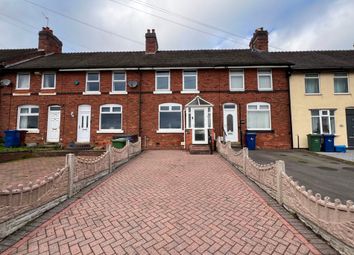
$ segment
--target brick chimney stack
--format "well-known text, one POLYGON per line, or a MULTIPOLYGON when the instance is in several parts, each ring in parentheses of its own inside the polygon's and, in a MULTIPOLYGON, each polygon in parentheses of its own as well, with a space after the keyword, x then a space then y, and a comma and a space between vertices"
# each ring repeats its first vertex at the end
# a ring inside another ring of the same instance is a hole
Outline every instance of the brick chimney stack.
POLYGON ((146 34, 145 35, 146 40, 145 42, 146 46, 145 53, 148 54, 155 54, 158 50, 158 44, 156 36, 155 29, 152 29, 150 32, 150 29, 148 29, 146 34))
POLYGON ((249 44, 249 46, 251 50, 261 51, 268 51, 268 32, 267 30, 263 30, 263 27, 256 29, 251 40, 249 44))
POLYGON ((43 50, 46 54, 53 53, 61 53, 62 51, 62 42, 54 35, 52 30, 48 27, 43 27, 41 31, 39 33, 38 50, 43 50))

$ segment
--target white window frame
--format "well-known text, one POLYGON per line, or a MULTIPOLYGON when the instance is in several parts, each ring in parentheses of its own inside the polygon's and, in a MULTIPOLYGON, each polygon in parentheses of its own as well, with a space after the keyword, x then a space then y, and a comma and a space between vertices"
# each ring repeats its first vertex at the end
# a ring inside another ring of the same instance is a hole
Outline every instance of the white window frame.
POLYGON ((110 93, 111 94, 127 94, 127 73, 124 71, 113 71, 112 74, 112 89, 110 93), (125 85, 125 89, 121 91, 116 91, 114 88, 114 82, 121 82, 124 81, 125 85), (114 78, 114 74, 116 73, 121 73, 123 74, 124 72, 124 78, 126 79, 122 80, 115 80, 114 78))
POLYGON ((235 69, 233 70, 229 70, 229 87, 230 91, 245 91, 245 80, 244 69, 235 69), (234 77, 234 76, 238 77, 242 76, 243 85, 242 88, 232 88, 232 77, 234 77))
POLYGON ((349 76, 347 72, 335 72, 333 75, 333 90, 335 95, 342 95, 340 94, 345 95, 350 94, 350 91, 349 76), (347 92, 335 92, 335 82, 334 82, 336 78, 346 78, 347 80, 347 92), (343 76, 335 76, 335 74, 339 74, 340 73, 344 73, 347 75, 343 76))
POLYGON ((17 73, 16 84, 16 90, 29 90, 30 88, 31 79, 31 75, 30 72, 19 72, 21 73, 17 73), (28 87, 26 88, 20 88, 18 87, 19 83, 19 76, 22 75, 27 75, 29 76, 28 87))
POLYGON ((183 133, 183 112, 182 105, 177 103, 163 103, 158 106, 158 128, 157 133, 183 133), (160 128, 160 112, 176 112, 180 112, 181 116, 181 127, 180 129, 176 129, 160 128), (172 106, 179 106, 180 108, 180 110, 179 111, 175 110, 172 110, 172 106), (169 110, 163 110, 161 111, 161 106, 168 107, 169 107, 169 110))
POLYGON ((97 133, 124 133, 123 128, 123 106, 119 104, 105 104, 100 106, 99 119, 99 131, 98 129, 97 133), (113 107, 120 107, 121 109, 121 113, 120 111, 121 117, 121 129, 102 129, 101 126, 102 108, 105 107, 110 107, 110 112, 104 112, 104 114, 116 114, 119 112, 114 112, 112 111, 113 107))
POLYGON ((182 89, 181 93, 184 94, 197 94, 201 92, 198 89, 198 70, 190 69, 192 70, 190 70, 187 69, 182 71, 182 89), (185 79, 183 79, 187 76, 195 76, 193 75, 186 75, 185 72, 193 72, 191 71, 195 72, 196 81, 196 85, 195 89, 185 89, 185 79))
POLYGON ((46 90, 51 90, 56 89, 56 73, 54 72, 43 72, 42 74, 42 78, 41 89, 46 90), (54 87, 46 88, 44 86, 44 79, 45 75, 49 75, 50 74, 54 75, 54 87))
POLYGON ((258 69, 257 72, 257 80, 258 90, 261 91, 272 91, 273 89, 273 84, 272 73, 272 69, 268 69, 264 68, 266 69, 258 69), (271 87, 269 88, 260 88, 260 78, 261 76, 265 76, 270 77, 270 81, 271 87), (265 73, 265 72, 269 72, 270 73, 265 73))
POLYGON ((320 74, 318 73, 306 73, 304 77, 305 87, 305 95, 320 95, 321 93, 321 83, 320 74), (307 93, 306 90, 306 81, 307 79, 311 80, 312 79, 318 79, 319 91, 318 93, 307 93), (308 75, 317 75, 317 77, 305 77, 308 75))
POLYGON ((336 130, 335 125, 335 110, 333 109, 312 109, 311 112, 311 133, 316 134, 314 133, 313 132, 312 119, 315 118, 319 118, 320 130, 320 135, 327 134, 335 134, 334 132, 332 133, 332 130, 333 128, 331 124, 331 119, 333 116, 334 120, 334 131, 336 130), (323 132, 322 117, 328 117, 329 123, 329 133, 325 133, 323 132), (317 115, 312 115, 312 111, 314 110, 318 110, 319 112, 319 114, 317 115), (331 115, 331 111, 333 111, 333 115, 331 115), (326 112, 327 112, 327 114, 323 113, 326 112))
POLYGON ((39 117, 40 113, 39 110, 40 110, 38 105, 20 105, 22 106, 18 106, 17 121, 17 129, 20 130, 24 130, 29 132, 27 133, 39 133, 39 129, 40 121, 39 117), (38 116, 38 128, 20 128, 20 117, 23 116, 38 116), (27 108, 29 109, 29 113, 21 113, 21 109, 23 108, 27 108), (34 108, 38 108, 38 113, 31 113, 31 109, 34 108))
POLYGON ((156 70, 155 73, 155 89, 154 94, 170 94, 172 93, 171 88, 170 80, 170 75, 171 75, 169 70, 156 70), (157 87, 157 83, 158 77, 167 77, 168 79, 168 89, 158 89, 157 87), (169 74, 168 75, 164 74, 162 75, 158 73, 164 72, 169 74))
POLYGON ((248 103, 247 106, 246 111, 247 109, 247 121, 246 126, 247 130, 253 131, 251 130, 258 131, 271 131, 272 129, 271 106, 269 103, 263 102, 251 102, 253 103, 248 103), (269 128, 248 128, 248 120, 249 122, 248 116, 249 111, 265 111, 269 112, 269 128), (266 105, 270 108, 267 110, 260 109, 260 105, 261 107, 262 105, 266 105), (257 106, 257 109, 255 110, 249 110, 249 106, 257 106))
POLYGON ((86 72, 86 77, 85 92, 82 93, 85 95, 99 95, 101 94, 100 90, 101 86, 100 81, 100 73, 99 71, 95 72, 97 71, 88 71, 90 72, 86 72), (99 90, 97 91, 89 91, 87 90, 89 81, 88 80, 88 75, 91 73, 97 73, 98 75, 98 80, 92 80, 92 82, 98 82, 99 84, 99 90))

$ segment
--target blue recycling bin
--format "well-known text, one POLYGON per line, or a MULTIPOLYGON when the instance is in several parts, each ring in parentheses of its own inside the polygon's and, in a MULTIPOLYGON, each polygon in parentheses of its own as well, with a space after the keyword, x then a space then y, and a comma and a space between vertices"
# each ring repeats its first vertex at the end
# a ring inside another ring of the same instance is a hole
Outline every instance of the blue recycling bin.
POLYGON ((20 136, 20 132, 17 130, 7 130, 3 132, 5 133, 5 135, 4 139, 4 143, 5 147, 16 147, 20 146, 20 141, 21 143, 20 136))
POLYGON ((249 150, 255 150, 256 148, 256 133, 246 133, 246 146, 247 146, 249 150))
POLYGON ((323 151, 326 152, 334 152, 335 150, 334 142, 334 138, 335 136, 331 134, 328 134, 324 135, 323 151))

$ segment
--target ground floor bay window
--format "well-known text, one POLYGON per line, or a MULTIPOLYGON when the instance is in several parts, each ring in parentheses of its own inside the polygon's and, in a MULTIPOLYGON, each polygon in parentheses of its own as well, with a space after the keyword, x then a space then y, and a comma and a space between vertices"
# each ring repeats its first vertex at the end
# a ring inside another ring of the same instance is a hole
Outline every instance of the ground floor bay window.
POLYGON ((315 134, 335 134, 335 123, 334 110, 311 110, 312 129, 312 133, 315 134))
POLYGON ((26 105, 18 107, 18 112, 17 129, 20 130, 26 130, 30 132, 39 132, 39 107, 34 105, 26 105))

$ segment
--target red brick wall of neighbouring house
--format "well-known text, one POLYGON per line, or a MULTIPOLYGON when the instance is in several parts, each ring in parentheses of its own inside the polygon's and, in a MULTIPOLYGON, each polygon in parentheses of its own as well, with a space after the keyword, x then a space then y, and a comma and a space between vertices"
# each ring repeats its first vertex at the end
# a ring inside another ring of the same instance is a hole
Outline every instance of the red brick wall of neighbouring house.
MULTIPOLYGON (((29 91, 32 96, 13 96, 12 93, 23 93, 15 90, 16 74, 8 74, 4 76, 12 81, 12 86, 1 89, 0 130, 16 128, 17 122, 17 112, 18 106, 28 104, 40 106, 40 113, 39 134, 28 134, 27 142, 35 141, 43 144, 46 140, 48 105, 62 105, 61 120, 61 133, 62 143, 66 145, 71 142, 76 141, 78 105, 87 104, 91 105, 91 143, 97 146, 105 146, 115 134, 100 134, 96 133, 99 123, 99 107, 103 104, 120 104, 123 108, 123 131, 127 134, 141 134, 143 147, 150 149, 183 149, 184 134, 161 134, 156 132, 158 128, 158 105, 164 103, 178 103, 184 106, 194 98, 197 94, 181 94, 182 86, 182 70, 170 70, 172 94, 153 94, 155 87, 155 71, 127 71, 127 80, 138 80, 140 85, 136 88, 127 88, 128 95, 110 95, 113 74, 109 71, 101 71, 101 95, 81 95, 85 88, 86 72, 57 72, 56 89, 49 92, 57 92, 55 96, 42 96, 37 93, 46 91, 41 90, 41 70, 31 71, 31 87, 29 91), (139 121, 139 106, 141 112, 141 118, 139 121), (74 85, 75 81, 79 81, 80 85, 74 85), (71 118, 71 112, 75 114, 71 118), (141 101, 139 105, 139 97, 141 101)), ((272 132, 257 133, 257 146, 261 148, 290 148, 291 144, 290 133, 290 122, 288 82, 286 69, 272 69, 274 91, 268 92, 261 92, 257 90, 257 69, 245 69, 245 92, 229 92, 229 72, 225 69, 203 69, 198 71, 198 84, 199 96, 213 104, 213 125, 216 136, 222 136, 223 114, 223 103, 237 103, 239 117, 243 124, 239 124, 243 136, 246 130, 246 104, 253 102, 266 102, 271 104, 272 132)))

